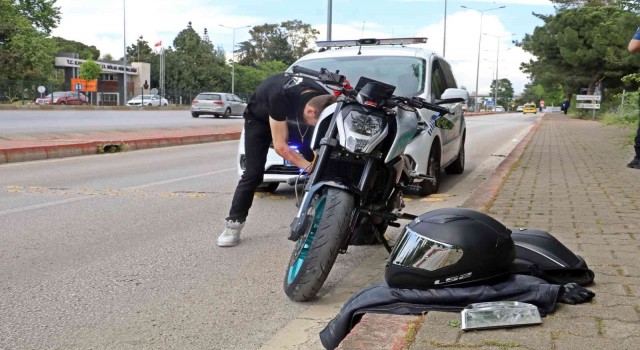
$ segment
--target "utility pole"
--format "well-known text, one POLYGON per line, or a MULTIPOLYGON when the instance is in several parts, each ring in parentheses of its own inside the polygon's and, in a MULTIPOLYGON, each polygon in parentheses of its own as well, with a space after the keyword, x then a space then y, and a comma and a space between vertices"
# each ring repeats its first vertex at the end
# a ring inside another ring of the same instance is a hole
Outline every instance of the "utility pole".
POLYGON ((238 29, 247 28, 251 26, 231 27, 230 27, 220 24, 218 25, 232 30, 233 31, 232 38, 232 58, 231 62, 232 66, 232 76, 231 93, 234 94, 235 80, 235 31, 238 29))

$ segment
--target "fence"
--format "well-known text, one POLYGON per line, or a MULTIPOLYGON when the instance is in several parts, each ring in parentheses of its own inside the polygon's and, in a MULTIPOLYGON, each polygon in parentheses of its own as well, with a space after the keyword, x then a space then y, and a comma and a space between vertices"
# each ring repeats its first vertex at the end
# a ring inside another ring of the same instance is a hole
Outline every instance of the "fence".
POLYGON ((28 103, 35 100, 37 98, 43 96, 52 91, 63 91, 68 90, 64 81, 20 80, 0 80, 0 103, 13 103, 22 101, 24 103, 28 103), (40 86, 45 87, 45 93, 41 94, 36 90, 40 86))

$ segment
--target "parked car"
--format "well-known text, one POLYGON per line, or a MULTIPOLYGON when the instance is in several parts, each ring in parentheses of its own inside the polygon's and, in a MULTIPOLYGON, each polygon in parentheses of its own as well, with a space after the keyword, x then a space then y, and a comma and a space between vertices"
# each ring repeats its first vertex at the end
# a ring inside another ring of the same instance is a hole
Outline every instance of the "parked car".
POLYGON ((38 98, 36 99, 35 103, 39 105, 47 104, 58 105, 70 105, 87 104, 88 100, 85 94, 72 91, 57 91, 49 94, 44 97, 38 98))
POLYGON ((222 117, 226 118, 232 116, 239 116, 243 115, 247 105, 245 101, 234 94, 217 92, 202 92, 196 96, 191 105, 191 115, 195 118, 205 114, 212 115, 216 117, 222 117))
MULTIPOLYGON (((392 39, 372 40, 373 45, 361 44, 357 40, 315 43, 321 48, 319 52, 308 54, 292 64, 316 70, 326 68, 331 71, 338 70, 354 84, 363 76, 396 86, 394 94, 401 96, 417 96, 433 101, 438 100, 447 88, 458 88, 450 65, 444 58, 425 48, 416 46, 406 46, 406 39, 392 39), (403 40, 401 45, 397 40, 403 40)), ((463 111, 464 102, 444 105, 454 112, 446 117, 454 123, 454 128, 447 130, 436 128, 431 118, 434 112, 424 109, 419 111, 426 127, 406 148, 405 152, 413 161, 410 165, 417 174, 433 177, 434 181, 420 180, 415 184, 421 196, 437 192, 439 188, 442 168, 449 173, 459 174, 464 171, 466 127, 463 111)), ((286 181, 300 172, 299 168, 287 164, 274 150, 269 149, 262 188, 273 191, 278 187, 278 183, 286 181)), ((241 138, 238 151, 238 175, 242 174, 244 167, 244 143, 241 138)), ((416 37, 414 41, 425 40, 416 37)))
POLYGON ((127 106, 168 106, 168 99, 162 98, 158 95, 138 95, 133 98, 127 102, 127 106))
POLYGON ((523 111, 522 109, 523 114, 532 113, 537 114, 537 108, 535 104, 533 103, 528 103, 523 106, 523 111))
POLYGON ((505 110, 503 106, 498 105, 494 107, 494 112, 504 112, 505 110))
POLYGON ((518 106, 516 110, 518 112, 522 112, 524 108, 524 106, 518 106))

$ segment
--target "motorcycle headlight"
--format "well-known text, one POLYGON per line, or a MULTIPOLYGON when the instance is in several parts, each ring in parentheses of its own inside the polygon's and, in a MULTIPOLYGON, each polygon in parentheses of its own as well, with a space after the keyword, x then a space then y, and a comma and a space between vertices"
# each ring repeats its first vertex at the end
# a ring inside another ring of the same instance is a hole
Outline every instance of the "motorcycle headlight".
POLYGON ((346 117, 345 123, 349 130, 355 133, 366 136, 370 137, 378 134, 382 131, 383 127, 383 122, 382 118, 375 116, 364 114, 357 112, 352 112, 346 117))
POLYGON ((385 124, 383 119, 377 116, 365 114, 358 111, 352 111, 345 119, 344 123, 347 134, 346 141, 346 148, 354 152, 361 152, 365 150, 369 144, 376 140, 379 135, 385 130, 385 124))

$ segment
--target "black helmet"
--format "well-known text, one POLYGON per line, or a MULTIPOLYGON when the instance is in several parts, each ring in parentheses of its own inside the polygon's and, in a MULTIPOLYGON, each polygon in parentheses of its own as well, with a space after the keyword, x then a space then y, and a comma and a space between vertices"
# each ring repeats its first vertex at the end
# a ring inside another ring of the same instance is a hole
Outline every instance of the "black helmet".
POLYGON ((388 286, 397 288, 424 289, 485 283, 509 274, 515 255, 515 249, 510 230, 496 220, 482 213, 468 209, 454 208, 445 208, 431 211, 421 215, 405 227, 387 261, 385 276, 388 286))

